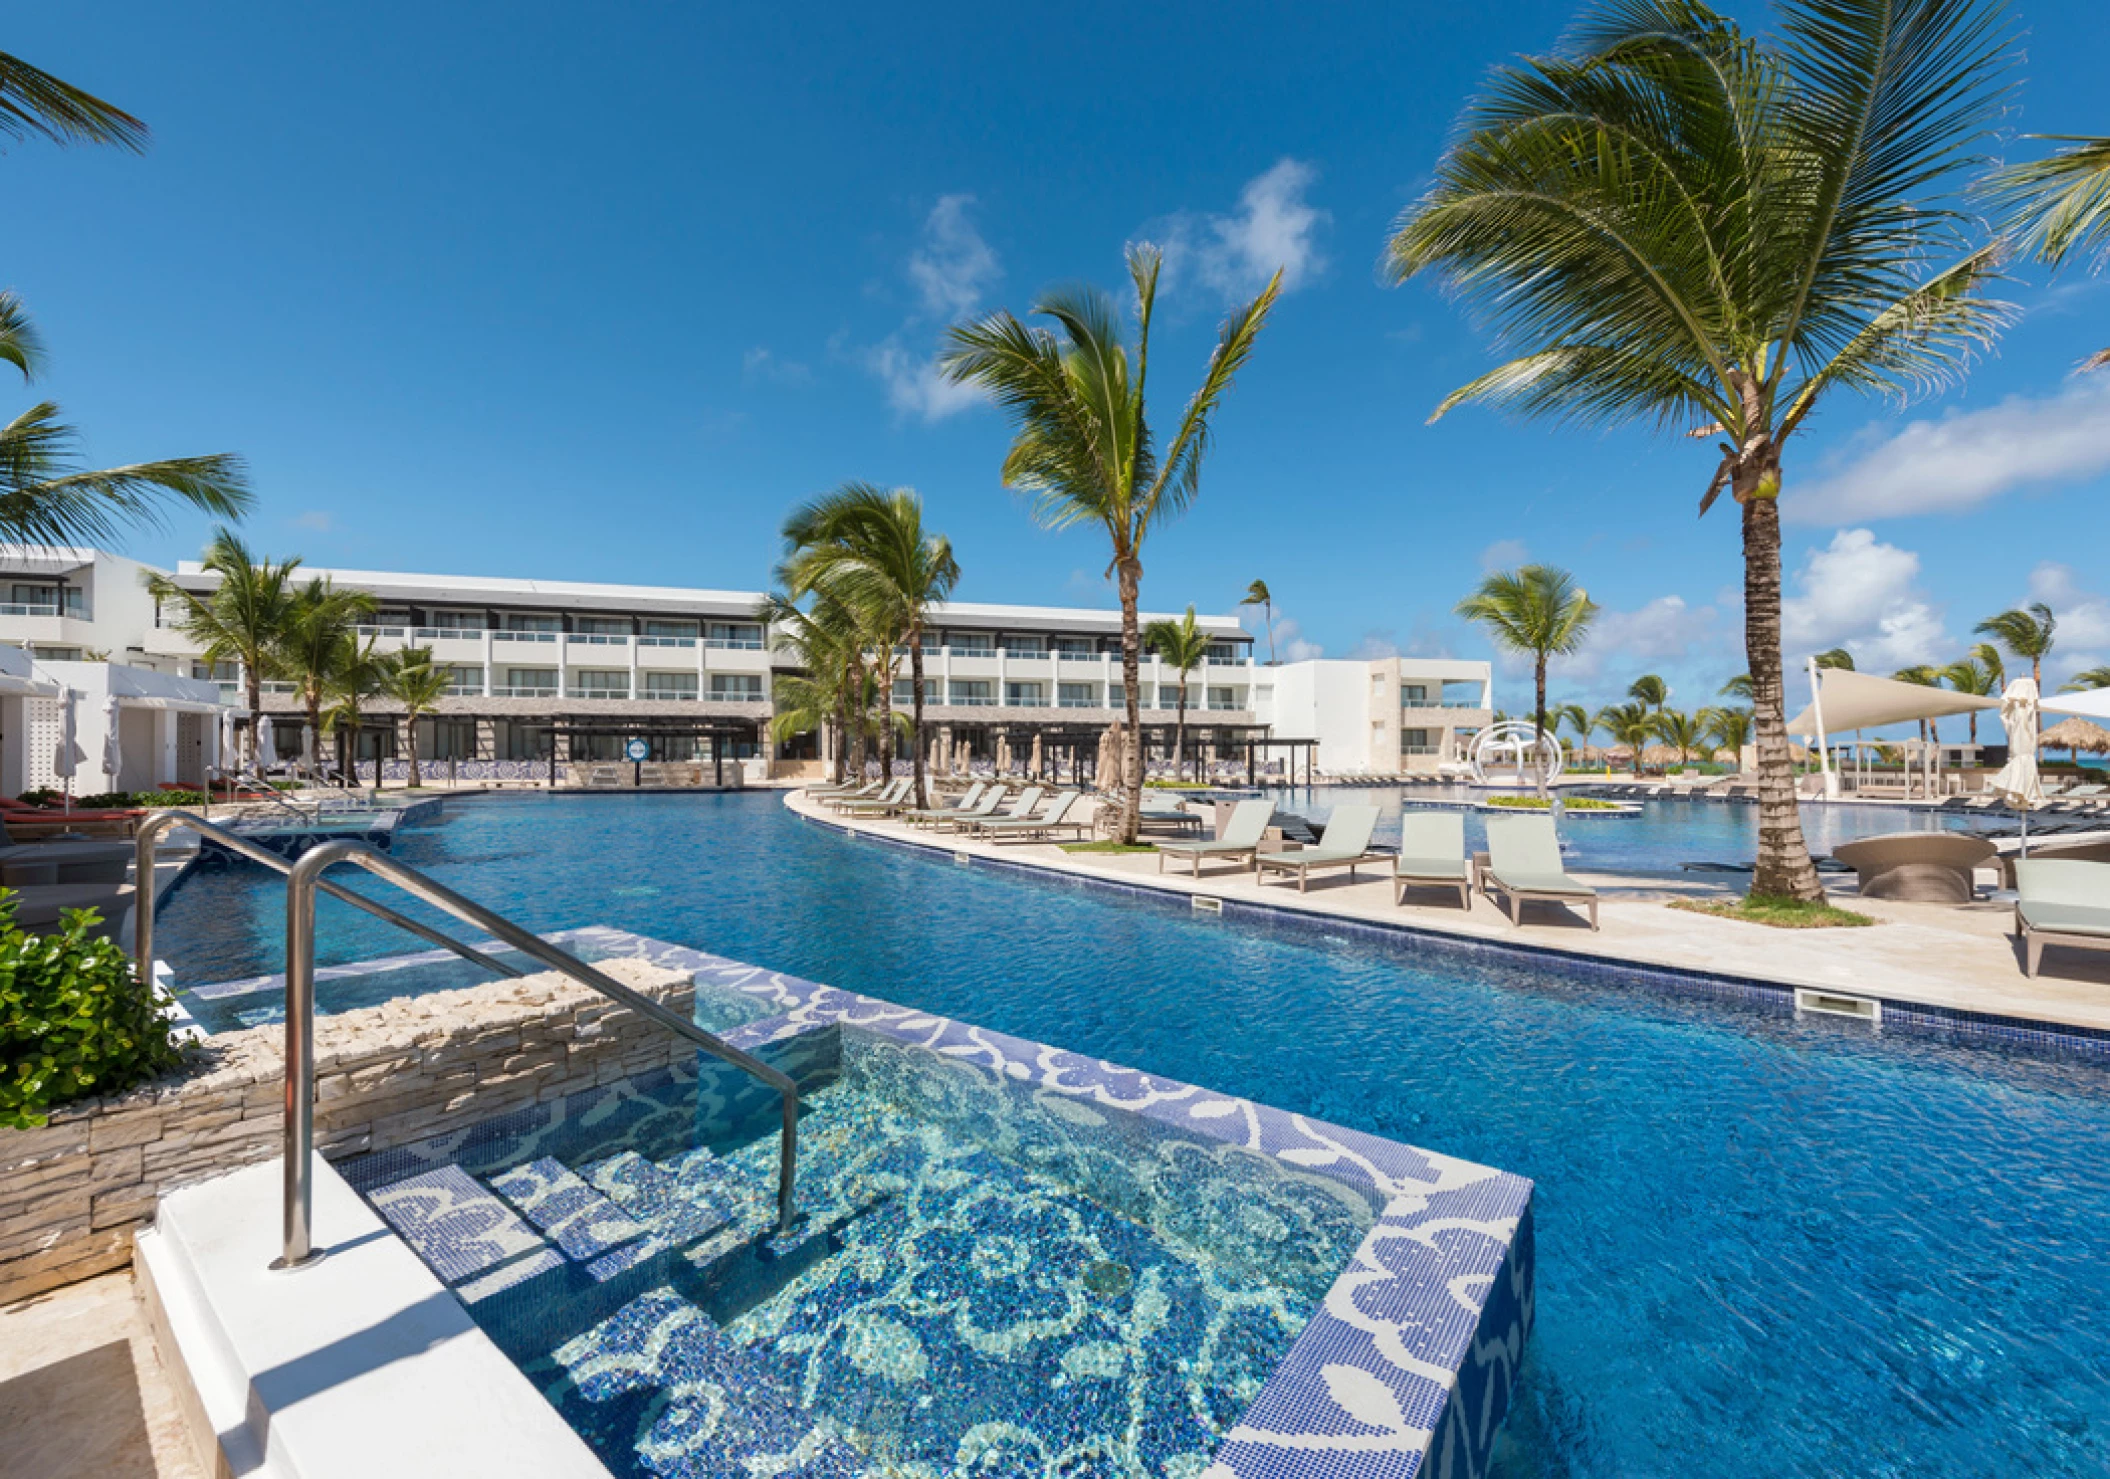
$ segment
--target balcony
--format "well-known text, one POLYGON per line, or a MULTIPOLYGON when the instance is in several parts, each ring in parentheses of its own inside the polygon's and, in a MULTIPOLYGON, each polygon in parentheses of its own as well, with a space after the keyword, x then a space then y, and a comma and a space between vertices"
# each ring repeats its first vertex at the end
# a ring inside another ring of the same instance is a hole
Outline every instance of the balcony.
POLYGON ((565 635, 566 645, 611 646, 628 646, 632 640, 631 634, 593 633, 570 633, 565 635))
POLYGON ((560 690, 554 686, 494 686, 490 691, 492 697, 517 698, 553 698, 558 696, 560 690))
MULTIPOLYGON (((704 639, 704 644, 707 648, 727 650, 762 650, 766 644, 760 639, 738 639, 713 637, 704 639)), ((659 639, 657 640, 682 642, 686 645, 692 645, 690 639, 659 639)))
POLYGON ((502 630, 490 633, 495 642, 556 643, 562 634, 556 632, 540 631, 502 630))
POLYGON ((638 695, 642 700, 654 702, 690 702, 699 701, 700 695, 695 689, 677 690, 646 688, 638 695))
POLYGON ((640 636, 636 640, 638 646, 643 647, 674 648, 683 648, 692 649, 696 647, 699 639, 690 637, 640 636))
POLYGON ((1105 707, 1102 702, 1094 698, 1087 697, 1083 698, 1063 697, 1058 700, 1058 707, 1069 709, 1093 709, 1105 707))
MULTIPOLYGON (((55 604, 31 603, 0 603, 0 616, 25 617, 56 617, 62 614, 61 608, 55 604)), ((86 619, 86 611, 77 608, 64 614, 86 619)))
POLYGON ((628 700, 631 695, 627 685, 619 687, 587 687, 574 685, 566 689, 566 696, 575 699, 618 700, 628 700))
POLYGON ((1056 654, 1059 661, 1066 662, 1081 662, 1100 663, 1104 655, 1096 652, 1084 652, 1062 651, 1056 654))

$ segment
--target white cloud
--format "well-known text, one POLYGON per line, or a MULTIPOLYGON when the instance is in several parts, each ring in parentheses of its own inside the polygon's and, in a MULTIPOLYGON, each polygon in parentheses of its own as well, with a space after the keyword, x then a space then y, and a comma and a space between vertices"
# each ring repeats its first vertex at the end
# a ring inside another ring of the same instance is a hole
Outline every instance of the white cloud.
POLYGON ((788 386, 802 386, 810 383, 813 377, 810 367, 803 362, 780 358, 765 346, 756 346, 743 354, 742 365, 744 378, 751 382, 762 381, 788 386))
POLYGON ((1795 576, 1796 593, 1782 601, 1783 643, 1789 667, 1797 666, 1804 655, 1837 646, 1846 646, 1862 669, 1879 672, 1953 657, 1956 644, 1946 630, 1941 612, 1918 587, 1920 563, 1918 554, 1880 541, 1866 528, 1837 531, 1829 545, 1811 552, 1795 576))
POLYGON ((971 193, 942 196, 926 220, 922 243, 909 259, 908 274, 918 290, 926 313, 949 321, 964 317, 977 306, 983 293, 1002 275, 997 255, 967 218, 967 208, 975 202, 971 193))
MULTIPOLYGON (((1553 659, 1548 672, 1571 682, 1593 683, 1608 671, 1619 675, 1677 663, 1696 650, 1722 647, 1717 631, 1717 613, 1713 607, 1691 608, 1682 596, 1667 593, 1633 610, 1601 609, 1587 635, 1583 649, 1571 657, 1553 659)), ((1530 671, 1529 655, 1523 657, 1521 672, 1530 671)))
POLYGON ((1176 281, 1188 271, 1228 300, 1238 301, 1256 294, 1280 268, 1285 292, 1293 290, 1326 268, 1316 237, 1331 215, 1307 203, 1306 194, 1318 176, 1313 166, 1287 157, 1243 186, 1237 211, 1227 214, 1180 213, 1159 224, 1155 231, 1162 238, 1168 282, 1176 281))
POLYGON ((2046 560, 2032 569, 2028 581, 2028 600, 2042 602, 2051 608, 2057 621, 2053 650, 2046 662, 2047 688, 2055 688, 2081 669, 2103 666, 2110 661, 2110 599, 2082 589, 2073 567, 2046 560))
POLYGON ((1782 507, 1783 517, 1798 523, 1822 524, 1967 510, 2027 484, 2086 479, 2110 470, 2110 378, 2094 377, 2077 381, 2057 395, 2043 398, 2016 397, 1982 410, 1911 422, 1892 436, 1858 447, 1844 467, 1803 490, 1790 483, 1782 507))
POLYGON ((886 341, 861 352, 863 363, 886 387, 889 404, 898 411, 918 415, 926 422, 934 422, 985 402, 985 394, 976 386, 954 383, 943 376, 934 359, 923 359, 909 353, 894 335, 886 341))
POLYGON ((1402 650, 1395 633, 1389 629, 1372 629, 1365 632, 1345 654, 1346 658, 1365 661, 1400 656, 1402 650))
POLYGON ((1479 563, 1482 571, 1491 573, 1498 570, 1505 570, 1525 563, 1528 557, 1528 549, 1522 540, 1506 538, 1490 543, 1479 554, 1479 563))
POLYGON ((1320 644, 1302 638, 1300 625, 1293 619, 1278 618, 1274 625, 1275 650, 1281 662, 1299 662, 1323 657, 1324 649, 1320 644))
POLYGON ((310 510, 298 514, 293 521, 296 527, 319 533, 331 533, 337 529, 336 517, 328 511, 310 510))

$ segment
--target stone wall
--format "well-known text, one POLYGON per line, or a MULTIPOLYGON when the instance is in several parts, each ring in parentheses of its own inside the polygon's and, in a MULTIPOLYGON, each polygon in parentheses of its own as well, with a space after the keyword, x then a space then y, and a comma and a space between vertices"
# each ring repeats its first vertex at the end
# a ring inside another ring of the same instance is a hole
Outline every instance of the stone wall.
MULTIPOLYGON (((67 1106, 36 1130, 0 1130, 0 1304, 127 1264, 134 1231, 152 1217, 159 1194, 277 1154, 283 1121, 283 1028, 273 1025, 215 1036, 192 1051, 185 1069, 129 1093, 67 1106)), ((316 1049, 318 1150, 333 1157, 384 1148, 685 1059, 695 1051, 685 1040, 559 975, 543 974, 387 1003, 318 1019, 316 1049)), ((688 1016, 694 989, 689 975, 635 961, 610 961, 598 968, 688 1016)))

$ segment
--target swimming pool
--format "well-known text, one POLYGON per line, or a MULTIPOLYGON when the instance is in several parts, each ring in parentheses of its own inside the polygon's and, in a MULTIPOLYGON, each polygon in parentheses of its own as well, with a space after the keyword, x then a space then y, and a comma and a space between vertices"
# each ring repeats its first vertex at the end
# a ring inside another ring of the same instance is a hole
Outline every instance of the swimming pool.
MULTIPOLYGON (((1537 1325, 1498 1471, 1508 1476, 2102 1473, 2110 1464, 2110 1272, 2101 1244, 2110 1213, 2110 1073, 2098 1065, 1870 1035, 1861 1027, 1782 1018, 1752 1007, 1637 994, 1577 973, 1417 942, 1198 917, 1149 897, 964 868, 799 823, 772 796, 500 797, 449 806, 438 823, 401 832, 394 855, 541 930, 608 922, 1504 1168, 1537 1182, 1537 1325)), ((192 879, 169 901, 161 933, 180 980, 211 980, 278 968, 279 885, 253 872, 192 879)), ((326 959, 357 960, 403 948, 400 936, 325 898, 320 915, 326 959)))

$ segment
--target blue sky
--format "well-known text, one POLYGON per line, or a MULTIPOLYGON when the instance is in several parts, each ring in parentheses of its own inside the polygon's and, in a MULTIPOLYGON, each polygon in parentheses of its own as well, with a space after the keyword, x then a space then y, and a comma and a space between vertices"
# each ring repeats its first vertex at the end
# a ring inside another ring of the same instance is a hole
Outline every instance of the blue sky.
MULTIPOLYGON (((1556 697, 1608 698, 1639 670, 1662 671, 1689 705, 1742 665, 1734 510, 1693 517, 1711 465, 1702 445, 1514 424, 1477 409, 1424 424, 1442 394, 1491 363, 1489 344, 1430 286, 1384 287, 1375 268, 1390 219, 1418 192, 1460 107, 1491 63, 1556 41, 1575 5, 1523 0, 1498 7, 1260 7, 731 7, 370 4, 344 8, 106 4, 17 13, 1 46, 133 110, 156 131, 146 156, 24 145, 3 158, 12 210, 0 279, 26 297, 53 351, 40 393, 61 401, 100 462, 233 449, 251 459, 261 503, 247 530, 258 547, 322 564, 749 588, 764 579, 788 507, 847 478, 915 486, 957 545, 966 600, 1112 605, 1093 537, 1040 531, 996 476, 1008 434, 998 413, 937 385, 927 369, 944 324, 1079 277, 1118 286, 1123 242, 1149 236, 1173 249, 1152 376, 1166 417, 1198 376, 1227 302, 1285 263, 1292 285, 1224 412, 1199 505, 1146 552, 1145 603, 1228 611, 1255 576, 1274 588, 1285 652, 1485 654, 1448 611, 1488 564, 1530 557, 1568 565, 1606 609, 1598 641, 1556 681, 1556 697)), ((1871 668, 1954 657, 1981 616, 2032 595, 2052 599, 2064 622, 2055 674, 2110 659, 2110 374, 2077 381, 2071 366, 2110 339, 2110 279, 2027 271, 2010 292, 2028 311, 1961 390, 1907 409, 1835 400, 1789 461, 1788 656, 1844 642, 1871 668)), ((2110 131, 2099 87, 2110 9, 2076 0, 2027 4, 2015 131, 2110 131)), ((205 527, 187 518, 129 548, 158 562, 195 554, 205 527)))

